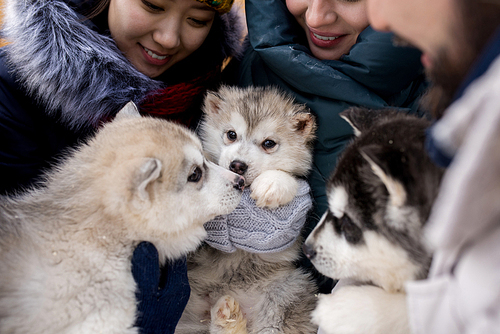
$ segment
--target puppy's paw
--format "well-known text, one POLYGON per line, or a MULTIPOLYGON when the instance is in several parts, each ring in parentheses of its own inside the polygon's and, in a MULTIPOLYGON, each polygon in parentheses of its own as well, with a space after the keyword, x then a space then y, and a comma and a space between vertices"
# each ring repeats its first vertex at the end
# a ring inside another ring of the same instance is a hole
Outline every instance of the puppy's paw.
POLYGON ((247 322, 241 310, 238 302, 232 297, 228 295, 221 297, 211 309, 211 318, 210 333, 214 334, 216 333, 221 334, 226 333, 243 334, 247 334, 246 324, 247 322))
POLYGON ((365 285, 363 286, 349 286, 343 287, 331 294, 324 295, 320 295, 318 301, 316 309, 312 312, 312 322, 318 325, 325 334, 359 334, 363 333, 378 334, 405 334, 410 332, 407 314, 405 293, 390 293, 378 287, 365 285))
POLYGON ((298 182, 293 176, 286 172, 275 170, 270 170, 264 172, 255 179, 250 186, 251 190, 251 198, 255 200, 258 207, 276 208, 282 205, 289 203, 295 196, 298 190, 298 182))

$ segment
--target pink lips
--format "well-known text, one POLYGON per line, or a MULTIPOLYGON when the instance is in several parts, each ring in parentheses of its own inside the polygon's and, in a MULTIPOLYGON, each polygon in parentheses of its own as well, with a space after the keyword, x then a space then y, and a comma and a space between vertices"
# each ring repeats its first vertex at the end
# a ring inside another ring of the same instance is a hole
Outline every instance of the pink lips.
POLYGON ((309 28, 310 32, 309 30, 310 38, 312 43, 319 47, 326 48, 334 47, 335 46, 341 43, 346 35, 344 34, 337 34, 325 33, 314 31, 313 30, 309 28), (318 35, 324 38, 320 38, 315 35, 318 35))
POLYGON ((149 51, 154 53, 163 59, 153 57, 141 46, 142 53, 146 61, 153 65, 160 66, 164 65, 168 63, 172 57, 171 55, 165 55, 159 54, 151 50, 149 51))

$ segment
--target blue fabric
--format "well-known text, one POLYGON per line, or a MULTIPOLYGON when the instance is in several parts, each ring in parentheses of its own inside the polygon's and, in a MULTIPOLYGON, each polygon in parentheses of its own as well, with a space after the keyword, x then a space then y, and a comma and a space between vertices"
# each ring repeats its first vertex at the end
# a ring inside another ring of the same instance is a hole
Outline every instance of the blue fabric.
POLYGON ((426 133, 425 144, 425 148, 429 156, 434 163, 439 166, 444 168, 448 167, 453 159, 453 157, 451 157, 445 153, 439 148, 431 134, 433 126, 432 126, 427 129, 426 133))
POLYGON ((136 326, 140 328, 140 333, 147 334, 163 333, 164 334, 174 333, 177 324, 188 301, 190 294, 190 288, 187 276, 187 266, 185 258, 172 263, 167 263, 164 267, 160 268, 159 263, 158 253, 153 244, 147 242, 143 242, 139 244, 134 252, 132 260, 132 273, 137 284, 138 316, 136 322, 136 326))
POLYGON ((0 194, 12 193, 31 186, 39 181, 44 170, 49 168, 63 154, 67 148, 75 145, 79 140, 83 140, 90 132, 71 130, 55 120, 55 118, 46 114, 41 106, 27 96, 23 88, 18 85, 16 77, 12 76, 5 62, 5 51, 2 47, 0 51, 0 194))

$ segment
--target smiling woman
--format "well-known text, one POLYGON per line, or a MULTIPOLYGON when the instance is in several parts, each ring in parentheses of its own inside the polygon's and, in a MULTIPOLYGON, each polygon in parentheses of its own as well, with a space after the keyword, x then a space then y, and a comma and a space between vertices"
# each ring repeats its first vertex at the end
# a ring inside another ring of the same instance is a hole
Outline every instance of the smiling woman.
POLYGON ((209 34, 215 18, 215 10, 203 3, 195 1, 133 0, 110 0, 108 16, 109 30, 118 47, 138 70, 150 77, 157 77, 176 64, 189 56, 201 46, 209 34))
MULTIPOLYGON (((51 167, 59 155, 94 133, 104 122, 108 122, 129 101, 134 101, 142 114, 168 119, 194 128, 201 113, 199 106, 205 91, 218 85, 224 61, 239 52, 242 28, 237 7, 229 11, 233 1, 185 0, 37 0, 29 1, 3 0, 5 16, 1 34, 9 43, 0 49, 0 143, 0 194, 21 191, 38 182, 42 177, 43 170, 51 167)), ((147 333, 172 333, 189 296, 185 262, 179 261, 160 269, 155 248, 150 244, 141 244, 134 254, 132 272, 139 288, 138 295, 140 316, 137 320, 137 326, 147 333), (161 273, 163 289, 158 291, 161 273)))
POLYGON ((319 59, 337 60, 343 55, 348 53, 350 49, 355 43, 360 33, 369 25, 367 16, 365 0, 336 0, 332 1, 322 0, 287 0, 286 3, 288 9, 306 33, 309 48, 314 56, 319 59))

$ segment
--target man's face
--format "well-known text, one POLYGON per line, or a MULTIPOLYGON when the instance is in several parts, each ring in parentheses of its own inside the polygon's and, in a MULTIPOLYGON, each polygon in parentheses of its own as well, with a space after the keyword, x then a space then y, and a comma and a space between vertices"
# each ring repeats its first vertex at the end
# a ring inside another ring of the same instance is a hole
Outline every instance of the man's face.
MULTIPOLYGON (((473 61, 484 45, 488 35, 481 30, 488 31, 488 28, 481 29, 482 20, 477 20, 478 12, 474 12, 475 6, 473 2, 454 0, 367 0, 369 21, 375 29, 394 32, 398 37, 423 51, 421 60, 428 76, 433 84, 422 101, 423 107, 435 117, 440 118, 445 110, 452 101, 456 91, 466 74, 473 61)), ((493 22, 498 22, 498 18, 494 18, 493 22)))
POLYGON ((420 49, 423 53, 422 58, 422 62, 425 67, 431 71, 437 60, 445 55, 448 61, 454 61, 460 58, 459 50, 460 42, 457 35, 460 29, 457 23, 460 16, 455 0, 367 0, 368 4, 368 14, 369 20, 373 28, 384 31, 392 31, 401 38, 420 49))

